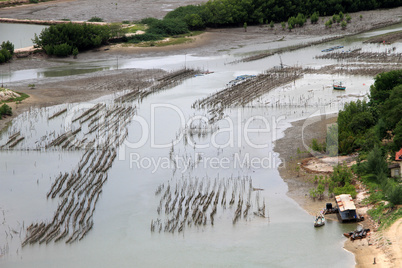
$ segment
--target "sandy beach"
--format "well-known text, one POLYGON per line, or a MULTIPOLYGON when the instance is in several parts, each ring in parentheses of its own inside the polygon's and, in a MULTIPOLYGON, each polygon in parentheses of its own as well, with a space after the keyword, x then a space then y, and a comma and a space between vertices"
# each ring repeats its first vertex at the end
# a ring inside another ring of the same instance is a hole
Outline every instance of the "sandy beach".
MULTIPOLYGON (((307 24, 304 28, 295 29, 291 32, 281 30, 278 23, 272 31, 268 25, 248 27, 248 31, 244 32, 243 28, 209 29, 203 34, 193 37, 191 42, 175 46, 145 48, 116 45, 111 45, 98 50, 79 54, 78 60, 103 59, 133 57, 161 56, 190 53, 201 56, 225 54, 232 47, 240 47, 251 42, 274 42, 279 39, 296 40, 310 36, 313 37, 343 35, 356 33, 381 26, 395 23, 399 21, 398 15, 402 14, 402 7, 390 10, 368 11, 351 14, 352 22, 345 31, 337 27, 326 31, 323 21, 316 25, 307 24), (363 20, 357 19, 362 14, 363 20)), ((26 93, 31 96, 20 104, 10 103, 14 115, 0 120, 0 131, 4 129, 13 118, 33 107, 43 107, 66 103, 88 101, 109 94, 131 89, 139 84, 146 88, 149 79, 161 77, 165 72, 161 70, 149 70, 130 69, 124 70, 105 71, 75 76, 61 84, 58 79, 49 79, 37 84, 34 89, 28 88, 27 82, 17 83, 11 88, 16 91, 26 93)), ((75 7, 74 1, 62 0, 32 5, 25 5, 0 9, 0 16, 21 19, 32 19, 40 17, 47 20, 68 18, 75 20, 86 20, 95 15, 103 18, 107 21, 120 21, 124 19, 136 20, 150 16, 161 18, 171 9, 183 4, 179 1, 167 1, 165 8, 161 10, 158 3, 139 1, 119 1, 114 12, 109 12, 109 6, 95 3, 91 0, 82 1, 80 10, 75 7), (125 5, 130 5, 127 9, 121 8, 125 5)), ((298 167, 303 159, 310 156, 306 154, 297 155, 297 148, 304 151, 302 136, 304 120, 295 122, 285 132, 285 137, 275 142, 275 150, 284 161, 280 174, 289 187, 288 195, 313 216, 324 207, 326 202, 333 202, 332 197, 314 201, 307 194, 312 185, 309 179, 314 175, 298 167)), ((354 253, 356 258, 356 267, 364 267, 373 266, 375 257, 375 267, 402 267, 402 219, 400 219, 385 231, 371 233, 369 238, 352 242, 345 238, 345 249, 354 253)), ((0 70, 26 70, 35 68, 63 66, 67 62, 75 60, 71 58, 60 60, 56 59, 49 61, 47 57, 39 54, 25 59, 15 60, 8 64, 0 65, 0 70)), ((305 128, 304 139, 307 144, 314 138, 324 142, 327 126, 336 122, 336 115, 322 117, 320 121, 305 128)), ((196 4, 204 1, 185 1, 185 4, 196 4)), ((366 220, 363 224, 370 227, 374 224, 366 220)), ((328 220, 336 220, 335 215, 329 215, 328 220)))

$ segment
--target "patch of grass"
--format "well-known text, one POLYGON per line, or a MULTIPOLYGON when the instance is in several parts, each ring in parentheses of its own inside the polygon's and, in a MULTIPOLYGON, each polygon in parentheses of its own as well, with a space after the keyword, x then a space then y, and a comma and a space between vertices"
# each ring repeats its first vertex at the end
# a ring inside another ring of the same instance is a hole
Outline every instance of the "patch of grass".
MULTIPOLYGON (((20 102, 27 98, 29 98, 29 95, 21 92, 19 92, 13 91, 19 94, 20 96, 21 97, 12 98, 2 101, 0 101, 0 104, 12 102, 20 102)), ((2 88, 0 88, 0 90, 5 90, 2 88)))
POLYGON ((122 33, 135 33, 140 30, 141 31, 145 31, 147 28, 148 27, 144 24, 135 24, 135 25, 127 27, 122 28, 122 33))
POLYGON ((402 218, 402 208, 399 208, 399 209, 392 211, 389 215, 385 215, 386 217, 381 220, 380 230, 381 229, 386 229, 390 226, 396 221, 400 218, 402 218))
POLYGON ((389 205, 384 205, 384 203, 380 203, 378 206, 368 211, 368 213, 376 222, 380 221, 380 223, 379 230, 383 230, 387 228, 392 225, 395 221, 402 217, 402 208, 395 209, 391 209, 389 205))

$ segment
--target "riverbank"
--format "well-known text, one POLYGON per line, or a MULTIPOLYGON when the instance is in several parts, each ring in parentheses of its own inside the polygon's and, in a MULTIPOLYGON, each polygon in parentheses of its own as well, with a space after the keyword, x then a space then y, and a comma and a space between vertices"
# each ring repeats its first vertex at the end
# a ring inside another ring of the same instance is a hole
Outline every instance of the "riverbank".
MULTIPOLYGON (((284 137, 275 142, 275 151, 279 153, 283 163, 279 170, 281 176, 288 185, 288 196, 295 200, 302 208, 312 215, 315 215, 324 208, 327 202, 334 202, 333 198, 324 197, 324 200, 313 200, 309 195, 309 189, 314 187, 310 180, 316 175, 328 175, 328 172, 314 173, 301 167, 304 159, 313 156, 307 153, 297 153, 298 147, 301 152, 306 151, 305 145, 310 145, 312 139, 317 139, 320 143, 325 141, 327 127, 336 122, 337 118, 337 114, 333 114, 294 122, 291 127, 285 130, 284 137)), ((385 230, 377 232, 371 232, 366 239, 352 241, 345 238, 344 248, 355 255, 356 263, 356 267, 361 268, 373 265, 375 257, 376 267, 400 267, 402 263, 402 218, 385 230)), ((379 226, 373 222, 367 214, 368 207, 360 202, 365 198, 366 190, 360 185, 358 185, 358 195, 356 199, 356 204, 359 214, 364 216, 366 220, 361 223, 364 227, 374 230, 379 226)), ((331 214, 325 217, 330 220, 337 220, 335 215, 331 214)))

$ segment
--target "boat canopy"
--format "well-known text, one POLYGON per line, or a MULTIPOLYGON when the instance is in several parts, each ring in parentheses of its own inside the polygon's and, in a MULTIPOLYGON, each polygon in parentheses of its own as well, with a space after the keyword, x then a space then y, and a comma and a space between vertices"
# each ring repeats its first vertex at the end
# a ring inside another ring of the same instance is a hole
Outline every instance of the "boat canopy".
POLYGON ((356 207, 352 198, 350 194, 343 194, 335 197, 338 207, 341 212, 343 211, 350 210, 356 210, 356 207))

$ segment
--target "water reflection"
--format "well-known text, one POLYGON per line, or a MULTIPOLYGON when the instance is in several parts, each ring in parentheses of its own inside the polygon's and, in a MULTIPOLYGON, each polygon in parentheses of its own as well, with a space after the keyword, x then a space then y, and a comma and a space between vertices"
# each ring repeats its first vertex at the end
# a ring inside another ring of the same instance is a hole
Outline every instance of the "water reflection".
POLYGON ((28 47, 33 45, 32 39, 33 39, 35 34, 39 35, 42 30, 48 27, 43 25, 26 24, 8 23, 0 23, 0 44, 4 41, 9 41, 13 43, 15 49, 23 48, 28 47))
POLYGON ((59 69, 47 70, 40 72, 37 73, 37 78, 44 78, 57 77, 61 77, 75 75, 91 73, 99 71, 103 71, 111 69, 108 67, 99 67, 97 68, 73 68, 75 69, 67 68, 69 69, 63 68, 59 69))

